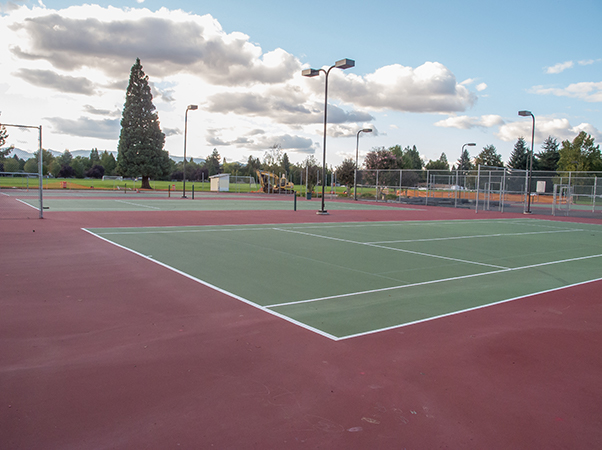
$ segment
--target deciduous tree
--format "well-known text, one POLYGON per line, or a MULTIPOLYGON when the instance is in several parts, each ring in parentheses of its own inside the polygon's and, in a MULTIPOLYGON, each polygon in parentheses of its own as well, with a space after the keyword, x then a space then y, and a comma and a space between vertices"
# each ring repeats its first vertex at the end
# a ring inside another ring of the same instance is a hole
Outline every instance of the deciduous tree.
POLYGON ((475 159, 475 166, 481 165, 493 167, 503 167, 503 163, 501 155, 498 154, 495 145, 486 145, 483 149, 475 159))
POLYGON ((336 169, 336 177, 338 181, 342 184, 347 186, 348 188, 354 186, 354 176, 356 167, 354 159, 350 158, 346 158, 336 169))
POLYGON ((602 158, 599 145, 595 145, 594 138, 582 130, 572 142, 566 140, 562 142, 562 147, 559 151, 560 158, 558 164, 558 170, 565 171, 598 171, 602 170, 602 158))

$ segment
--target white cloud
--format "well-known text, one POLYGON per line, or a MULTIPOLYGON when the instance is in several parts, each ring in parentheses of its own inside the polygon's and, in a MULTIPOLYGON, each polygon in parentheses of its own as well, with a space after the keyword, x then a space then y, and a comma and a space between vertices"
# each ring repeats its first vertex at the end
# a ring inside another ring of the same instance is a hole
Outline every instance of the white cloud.
POLYGON ((481 83, 476 86, 476 90, 480 92, 484 91, 488 87, 486 83, 481 83))
POLYGON ((451 116, 446 119, 436 122, 434 126, 449 128, 468 129, 477 128, 489 128, 505 124, 501 116, 497 115, 484 115, 479 117, 459 116, 451 116))
POLYGON ((120 123, 120 119, 113 119, 93 120, 88 118, 82 117, 75 120, 58 117, 45 118, 50 122, 53 128, 53 132, 65 134, 73 136, 83 136, 88 137, 90 136, 101 139, 115 139, 116 136, 119 136, 120 123))
POLYGON ((545 69, 546 73, 551 74, 557 74, 563 72, 563 71, 573 67, 574 65, 573 61, 567 61, 562 63, 558 63, 553 66, 547 67, 545 69))
MULTIPOLYGON (((602 133, 592 125, 587 123, 582 123, 576 126, 572 126, 569 120, 565 118, 542 117, 536 116, 535 137, 535 142, 543 142, 548 136, 552 136, 562 140, 568 139, 571 140, 581 131, 585 131, 590 134, 596 139, 602 138, 602 133)), ((499 138, 504 141, 514 141, 519 137, 530 137, 532 132, 532 121, 530 118, 525 120, 520 120, 502 125, 496 135, 499 138)))
POLYGON ((536 86, 531 89, 531 92, 544 95, 553 95, 563 97, 577 98, 589 102, 602 102, 602 82, 582 82, 576 83, 570 85, 565 88, 546 88, 542 86, 536 86))
POLYGON ((584 66, 591 65, 598 62, 602 61, 602 59, 590 59, 588 60, 584 60, 578 61, 578 64, 584 66))
POLYGON ((464 111, 475 103, 476 97, 465 87, 457 82, 454 74, 442 64, 437 62, 427 62, 416 68, 408 67, 397 64, 386 66, 378 69, 374 72, 363 77, 353 74, 346 75, 338 71, 333 73, 337 80, 329 88, 333 95, 342 100, 360 106, 377 110, 382 109, 410 112, 451 112, 464 111))
POLYGON ((300 61, 280 48, 264 54, 259 46, 249 42, 249 37, 241 33, 225 33, 218 22, 209 15, 201 16, 188 14, 180 10, 172 11, 163 8, 155 12, 144 9, 121 9, 112 7, 104 8, 94 5, 72 6, 60 11, 21 8, 7 26, 19 38, 8 45, 12 53, 21 60, 45 61, 57 69, 71 71, 85 67, 97 69, 114 78, 124 76, 136 57, 140 57, 150 76, 166 76, 184 72, 192 73, 216 85, 248 85, 258 83, 276 83, 284 81, 300 70, 300 61))

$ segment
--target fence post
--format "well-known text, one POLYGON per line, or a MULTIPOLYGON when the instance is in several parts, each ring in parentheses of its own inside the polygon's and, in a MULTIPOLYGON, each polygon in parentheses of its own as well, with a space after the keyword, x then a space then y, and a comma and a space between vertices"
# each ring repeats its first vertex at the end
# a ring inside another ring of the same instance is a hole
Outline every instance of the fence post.
POLYGON ((481 165, 479 164, 477 173, 476 188, 476 194, 475 209, 475 213, 478 213, 479 194, 480 178, 480 171, 481 165))
POLYGON ((595 175, 594 180, 593 193, 592 198, 593 196, 592 207, 592 213, 595 213, 596 198, 597 188, 597 175, 595 175))

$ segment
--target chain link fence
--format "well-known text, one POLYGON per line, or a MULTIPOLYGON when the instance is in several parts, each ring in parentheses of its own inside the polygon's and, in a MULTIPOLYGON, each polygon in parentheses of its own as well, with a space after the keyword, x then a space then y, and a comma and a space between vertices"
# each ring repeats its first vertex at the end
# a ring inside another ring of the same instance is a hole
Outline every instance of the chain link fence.
POLYGON ((358 170, 357 175, 357 187, 351 191, 356 199, 423 205, 446 206, 458 208, 472 208, 477 212, 481 210, 493 210, 508 212, 602 218, 602 172, 563 172, 533 171, 529 177, 529 171, 506 168, 480 166, 475 170, 466 171, 420 170, 358 170))

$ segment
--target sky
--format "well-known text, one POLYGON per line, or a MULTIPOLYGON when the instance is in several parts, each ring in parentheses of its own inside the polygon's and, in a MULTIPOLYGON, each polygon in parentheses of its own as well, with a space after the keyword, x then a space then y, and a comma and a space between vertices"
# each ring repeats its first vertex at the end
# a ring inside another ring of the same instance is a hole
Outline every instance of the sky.
MULTIPOLYGON (((346 158, 355 158, 358 131, 368 127, 374 132, 359 134, 360 163, 367 152, 377 147, 416 146, 424 161, 435 160, 444 152, 451 164, 458 160, 464 143, 477 143, 468 149, 473 158, 487 145, 494 145, 506 163, 519 136, 531 141, 532 117, 518 117, 518 110, 530 110, 535 117, 535 153, 548 136, 571 141, 581 130, 602 141, 602 0, 507 0, 503 2, 465 0, 327 1, 220 0, 196 1, 115 0, 86 3, 64 0, 0 0, 0 123, 43 126, 43 147, 61 152, 92 149, 117 151, 126 87, 132 66, 139 57, 152 88, 153 98, 170 155, 183 156, 185 120, 187 116, 187 156, 202 159, 216 149, 228 162, 259 158, 278 144, 293 162, 301 162, 310 154, 322 160, 325 75, 304 78, 300 72, 305 68, 327 69, 344 57, 356 61, 353 69, 331 69, 328 79, 327 165, 335 167, 346 158), (188 105, 199 106, 186 114, 188 105)), ((37 130, 9 128, 9 143, 29 152, 37 150, 37 130)))

